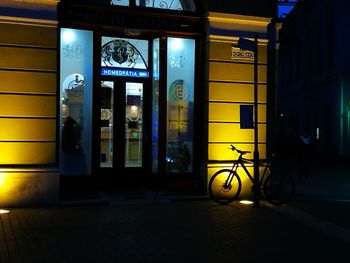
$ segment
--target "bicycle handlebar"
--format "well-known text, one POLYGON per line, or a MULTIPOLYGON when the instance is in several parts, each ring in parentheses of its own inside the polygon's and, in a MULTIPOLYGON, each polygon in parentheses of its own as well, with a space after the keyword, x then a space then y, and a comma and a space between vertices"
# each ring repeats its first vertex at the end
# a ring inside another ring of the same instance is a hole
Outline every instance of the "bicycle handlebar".
POLYGON ((231 144, 231 149, 232 151, 236 151, 240 154, 243 155, 248 153, 252 153, 249 151, 245 151, 239 150, 234 146, 231 144))

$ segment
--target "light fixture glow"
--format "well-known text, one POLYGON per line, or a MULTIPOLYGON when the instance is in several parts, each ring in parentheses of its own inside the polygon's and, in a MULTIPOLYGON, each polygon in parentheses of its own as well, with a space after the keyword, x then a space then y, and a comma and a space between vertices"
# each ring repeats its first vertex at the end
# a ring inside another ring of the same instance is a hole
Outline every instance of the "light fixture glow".
POLYGON ((133 106, 135 105, 131 106, 130 111, 131 118, 135 118, 135 120, 138 116, 138 106, 133 106))
POLYGON ((73 42, 75 39, 75 35, 73 31, 68 29, 65 29, 62 34, 62 40, 63 38, 64 42, 69 43, 73 42))
POLYGON ((176 38, 171 38, 171 48, 174 50, 181 50, 183 47, 183 43, 182 39, 176 38))
POLYGON ((1 209, 0 210, 0 214, 5 214, 11 212, 9 210, 1 209))
POLYGON ((249 200, 241 200, 240 203, 245 205, 249 205, 253 204, 253 202, 249 200))

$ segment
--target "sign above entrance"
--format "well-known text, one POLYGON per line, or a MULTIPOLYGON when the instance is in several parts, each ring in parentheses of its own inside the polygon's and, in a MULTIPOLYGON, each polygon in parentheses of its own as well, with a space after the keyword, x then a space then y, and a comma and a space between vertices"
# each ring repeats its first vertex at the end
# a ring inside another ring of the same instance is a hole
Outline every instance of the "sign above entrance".
MULTIPOLYGON (((86 1, 80 0, 75 2, 61 1, 58 4, 57 11, 58 21, 64 25, 69 25, 70 27, 73 23, 92 25, 102 25, 116 27, 124 27, 134 29, 151 30, 155 32, 163 31, 167 32, 168 31, 172 32, 177 31, 199 35, 202 29, 202 21, 200 15, 194 14, 182 13, 178 15, 170 15, 157 12, 151 12, 145 9, 123 8, 110 8, 110 6, 104 6, 102 5, 97 8, 87 4, 82 4, 86 1)), ((180 1, 183 3, 188 3, 184 1, 180 1)), ((187 10, 184 4, 184 10, 187 10)))
POLYGON ((147 78, 149 77, 149 73, 147 70, 129 69, 119 69, 104 67, 102 67, 101 70, 101 75, 106 76, 128 77, 139 78, 147 78))

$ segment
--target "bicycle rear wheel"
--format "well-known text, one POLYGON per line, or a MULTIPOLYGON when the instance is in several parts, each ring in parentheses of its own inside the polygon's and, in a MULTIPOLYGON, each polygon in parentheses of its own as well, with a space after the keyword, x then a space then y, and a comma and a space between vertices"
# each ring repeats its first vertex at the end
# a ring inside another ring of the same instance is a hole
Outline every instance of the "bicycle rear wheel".
POLYGON ((264 182, 263 187, 263 192, 267 201, 275 205, 281 205, 285 204, 289 201, 291 200, 294 195, 295 188, 295 184, 293 179, 288 173, 278 172, 274 172, 268 176, 264 182))
POLYGON ((209 195, 211 199, 220 204, 227 204, 235 200, 239 196, 241 189, 241 180, 237 173, 229 169, 222 169, 215 173, 211 178, 209 182, 209 195))

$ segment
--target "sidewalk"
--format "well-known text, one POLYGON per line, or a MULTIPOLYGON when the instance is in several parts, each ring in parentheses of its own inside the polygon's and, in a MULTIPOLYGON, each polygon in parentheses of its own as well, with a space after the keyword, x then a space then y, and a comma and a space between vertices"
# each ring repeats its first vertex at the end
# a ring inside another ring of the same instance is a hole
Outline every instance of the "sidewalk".
POLYGON ((344 258, 348 256, 347 248, 349 244, 317 230, 274 210, 265 207, 257 208, 236 203, 225 206, 216 204, 211 201, 176 202, 143 204, 58 207, 29 209, 14 209, 8 214, 0 216, 0 262, 12 262, 89 263, 107 263, 111 262, 136 263, 174 263, 213 262, 217 263, 233 261, 237 263, 256 262, 291 262, 333 262, 338 258, 344 258))
MULTIPOLYGON (((310 175, 308 181, 305 183, 301 183, 297 182, 296 187, 296 198, 312 198, 316 199, 321 198, 325 200, 341 199, 350 200, 350 163, 333 161, 328 163, 320 161, 315 161, 310 168, 310 175)), ((292 168, 291 172, 296 179, 296 170, 292 168)))

